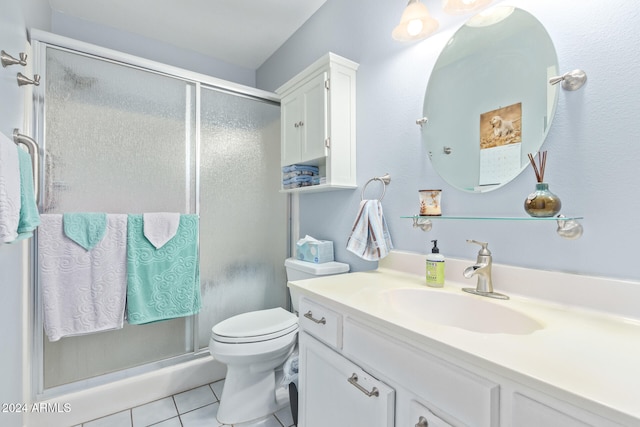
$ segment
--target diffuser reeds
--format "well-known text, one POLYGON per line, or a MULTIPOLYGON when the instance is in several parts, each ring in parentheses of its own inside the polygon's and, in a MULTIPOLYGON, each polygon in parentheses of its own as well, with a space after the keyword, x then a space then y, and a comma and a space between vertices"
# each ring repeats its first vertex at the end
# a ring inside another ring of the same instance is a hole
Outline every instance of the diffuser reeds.
POLYGON ((537 154, 537 160, 538 164, 537 165, 533 155, 530 152, 528 155, 530 162, 534 170, 538 184, 544 182, 544 177, 545 167, 546 163, 547 151, 542 152, 542 155, 539 151, 537 154))

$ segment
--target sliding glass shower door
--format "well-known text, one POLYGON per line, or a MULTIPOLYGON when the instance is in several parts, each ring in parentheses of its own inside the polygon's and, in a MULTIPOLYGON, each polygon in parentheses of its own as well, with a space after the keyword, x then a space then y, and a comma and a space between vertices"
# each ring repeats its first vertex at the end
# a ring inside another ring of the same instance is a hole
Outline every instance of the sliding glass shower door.
POLYGON ((42 358, 40 391, 198 352, 207 347, 211 327, 214 323, 239 312, 286 305, 286 283, 283 262, 287 254, 287 197, 279 192, 279 130, 280 109, 277 103, 203 84, 198 80, 125 63, 57 46, 43 44, 46 71, 42 70, 44 86, 41 108, 45 115, 39 119, 45 157, 41 213, 90 212, 125 213, 162 212, 196 213, 200 215, 200 257, 203 307, 198 316, 135 326, 125 324, 124 329, 62 339, 52 343, 43 335, 41 321, 35 320, 36 351, 42 358))
POLYGON ((287 197, 280 192, 280 107, 276 104, 245 97, 203 86, 201 94, 201 164, 200 169, 201 261, 201 277, 203 306, 209 307, 199 314, 199 348, 208 347, 212 325, 237 313, 286 305, 286 277, 283 263, 287 253, 287 197))

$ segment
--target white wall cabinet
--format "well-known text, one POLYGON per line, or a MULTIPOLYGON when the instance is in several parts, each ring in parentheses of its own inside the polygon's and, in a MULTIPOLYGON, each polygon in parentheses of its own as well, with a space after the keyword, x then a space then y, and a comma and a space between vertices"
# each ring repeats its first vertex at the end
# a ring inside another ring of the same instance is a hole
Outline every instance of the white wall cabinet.
POLYGON ((288 189, 283 187, 283 191, 321 191, 333 189, 356 187, 356 158, 355 109, 356 71, 359 64, 329 52, 275 91, 281 98, 281 167, 296 164, 310 165, 319 167, 319 176, 325 178, 320 184, 288 189))
POLYGON ((282 142, 281 157, 282 166, 300 163, 310 162, 327 157, 328 133, 326 116, 328 92, 325 85, 328 80, 327 72, 321 72, 292 93, 282 98, 281 103, 282 142))
POLYGON ((463 427, 540 427, 619 427, 624 426, 590 411, 588 404, 577 406, 493 372, 484 371, 464 361, 432 353, 392 334, 379 326, 340 310, 337 305, 321 303, 306 296, 300 299, 300 412, 299 427, 351 426, 356 427, 384 426, 407 427, 463 427), (360 387, 356 387, 347 380, 355 373, 360 387), (366 395, 375 388, 380 394, 375 398, 366 395))

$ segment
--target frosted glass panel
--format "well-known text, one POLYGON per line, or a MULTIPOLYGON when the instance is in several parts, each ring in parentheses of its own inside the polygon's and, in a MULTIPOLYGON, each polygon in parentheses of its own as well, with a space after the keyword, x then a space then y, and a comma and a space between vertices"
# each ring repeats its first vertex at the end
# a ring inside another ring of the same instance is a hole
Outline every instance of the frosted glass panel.
MULTIPOLYGON (((195 85, 178 79, 70 52, 48 47, 46 56, 45 131, 45 166, 44 213, 55 213, 87 211, 117 213, 136 213, 162 211, 190 213, 195 211, 195 85)), ((185 353, 194 347, 188 319, 181 318, 147 325, 127 326, 122 330, 68 338, 52 343, 44 337, 44 384, 47 388, 123 369, 185 353)))
POLYGON ((201 140, 200 144, 201 162, 200 170, 201 260, 201 284, 204 310, 199 314, 199 347, 206 348, 209 342, 211 327, 216 323, 238 313, 286 305, 286 278, 283 265, 287 254, 287 196, 280 192, 280 106, 257 100, 203 88, 201 96, 201 140))
POLYGON ((169 210, 188 213, 191 194, 187 190, 191 167, 187 153, 194 149, 184 142, 194 134, 195 124, 191 119, 195 113, 194 85, 166 76, 64 51, 47 48, 46 105, 46 141, 47 185, 45 191, 45 212, 102 211, 117 213, 128 213, 169 210))

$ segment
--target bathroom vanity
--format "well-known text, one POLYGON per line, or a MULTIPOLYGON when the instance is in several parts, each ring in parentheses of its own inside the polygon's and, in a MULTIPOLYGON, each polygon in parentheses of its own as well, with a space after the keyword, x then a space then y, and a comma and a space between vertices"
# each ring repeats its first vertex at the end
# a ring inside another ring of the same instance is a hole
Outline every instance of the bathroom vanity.
POLYGON ((462 292, 461 288, 475 285, 462 277, 462 269, 474 262, 448 259, 445 288, 427 288, 424 283, 424 255, 393 251, 376 270, 288 283, 300 307, 300 402, 299 427, 334 426, 434 426, 513 427, 544 426, 640 426, 640 322, 631 300, 639 301, 640 284, 635 283, 494 265, 494 285, 498 291, 509 294, 510 300, 495 300, 462 292))

